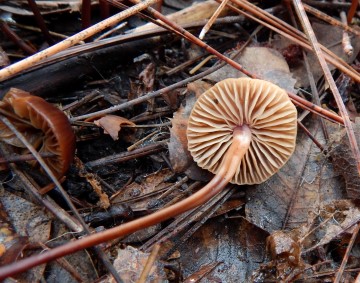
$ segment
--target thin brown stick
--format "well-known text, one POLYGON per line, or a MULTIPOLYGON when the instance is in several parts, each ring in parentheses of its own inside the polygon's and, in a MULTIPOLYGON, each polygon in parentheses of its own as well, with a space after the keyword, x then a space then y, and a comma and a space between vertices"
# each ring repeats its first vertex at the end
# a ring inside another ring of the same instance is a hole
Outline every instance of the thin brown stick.
POLYGON ((44 36, 48 44, 51 45, 55 42, 54 41, 51 36, 48 29, 47 28, 45 22, 37 5, 35 1, 36 0, 28 0, 28 3, 33 13, 38 25, 44 36))
POLYGON ((346 264, 348 260, 351 250, 354 244, 360 229, 360 224, 357 224, 353 232, 352 236, 350 240, 341 264, 341 265, 338 270, 335 278, 334 283, 339 283, 341 279, 343 273, 345 269, 346 264))
POLYGON ((36 50, 25 42, 22 38, 21 38, 10 28, 6 22, 0 21, 0 28, 1 30, 4 34, 6 36, 15 44, 21 49, 28 54, 31 54, 29 55, 36 53, 36 50))
POLYGON ((357 8, 359 4, 359 1, 357 0, 352 0, 351 3, 350 9, 349 9, 347 17, 347 23, 350 24, 351 24, 353 16, 355 15, 357 8))
POLYGON ((298 125, 306 134, 314 143, 323 153, 324 149, 324 148, 320 143, 311 133, 300 121, 298 121, 298 125))
POLYGON ((0 81, 3 81, 8 78, 18 73, 31 67, 36 63, 48 57, 68 48, 93 35, 107 28, 116 24, 122 20, 131 16, 151 5, 161 0, 146 0, 138 4, 107 19, 80 32, 50 47, 31 56, 24 59, 5 68, 0 71, 0 81))
MULTIPOLYGON (((32 160, 36 160, 34 156, 31 154, 25 154, 23 155, 0 157, 0 164, 16 163, 28 161, 32 160)), ((40 156, 43 158, 49 158, 57 156, 53 153, 46 152, 44 153, 40 153, 40 156)))
MULTIPOLYGON (((310 64, 309 61, 308 56, 304 50, 302 50, 302 56, 304 60, 303 64, 307 72, 309 82, 311 90, 313 97, 313 101, 316 105, 321 106, 321 103, 319 93, 317 89, 315 79, 311 70, 310 64)), ((291 21, 294 26, 294 27, 298 29, 298 25, 296 20, 295 17, 293 9, 290 2, 285 2, 286 6, 288 10, 291 20, 291 21)), ((320 121, 323 133, 326 141, 330 140, 329 139, 329 135, 326 127, 325 122, 322 118, 320 121)), ((301 124, 302 119, 298 119, 298 120, 301 124)))
POLYGON ((346 31, 348 31, 358 36, 360 36, 360 31, 357 29, 352 27, 347 24, 345 24, 342 22, 328 15, 313 7, 306 4, 303 4, 304 7, 306 12, 310 13, 316 17, 324 21, 329 23, 329 24, 343 28, 346 31))
POLYGON ((81 15, 82 27, 83 29, 87 29, 91 24, 91 0, 82 0, 81 11, 81 15))
POLYGON ((307 35, 315 53, 323 71, 326 79, 334 96, 340 112, 344 120, 344 124, 349 140, 352 152, 356 161, 357 165, 358 172, 360 175, 360 152, 356 140, 352 125, 345 106, 343 102, 327 64, 324 58, 316 37, 313 31, 303 6, 301 0, 293 0, 294 6, 303 27, 307 35))

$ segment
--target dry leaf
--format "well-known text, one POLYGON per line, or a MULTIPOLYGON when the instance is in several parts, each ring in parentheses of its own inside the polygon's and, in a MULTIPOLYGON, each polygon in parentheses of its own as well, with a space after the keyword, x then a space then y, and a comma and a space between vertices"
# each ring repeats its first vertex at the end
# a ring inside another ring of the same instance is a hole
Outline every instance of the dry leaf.
POLYGON ((186 104, 185 107, 180 107, 178 111, 175 112, 172 121, 172 127, 170 130, 170 141, 168 145, 169 153, 169 157, 172 167, 175 172, 185 172, 192 180, 208 181, 212 174, 207 171, 202 169, 197 166, 188 150, 187 137, 187 127, 189 116, 198 96, 199 96, 209 88, 213 86, 206 82, 198 80, 187 85, 187 89, 190 94, 185 99, 186 104))
POLYGON ((130 199, 138 198, 137 202, 133 201, 129 204, 133 211, 143 211, 148 209, 148 204, 150 199, 154 198, 154 195, 151 193, 154 193, 172 185, 172 183, 165 181, 170 178, 173 174, 170 169, 163 169, 147 176, 140 182, 133 182, 121 190, 121 193, 111 197, 112 203, 126 202, 130 199), (147 194, 150 197, 146 197, 147 194))
MULTIPOLYGON (((17 235, 27 237, 31 243, 42 242, 46 242, 50 239, 51 225, 51 216, 46 213, 42 208, 35 205, 22 198, 9 193, 3 189, 0 189, 0 200, 17 235)), ((43 273, 45 269, 45 264, 31 269, 27 272, 20 275, 18 279, 22 282, 37 282, 43 277, 43 273)), ((12 182, 16 182, 16 180, 12 180, 13 181, 6 184, 10 186, 12 182)), ((14 183, 15 188, 19 183, 14 183)))
POLYGON ((0 265, 4 265, 9 264, 17 260, 21 255, 21 254, 28 243, 28 237, 21 236, 17 235, 12 226, 6 211, 1 202, 0 203, 0 265))
MULTIPOLYGON (((345 180, 346 184, 346 189, 348 197, 354 199, 360 199, 360 178, 357 167, 356 161, 351 150, 349 140, 345 129, 341 128, 341 130, 338 125, 337 130, 334 130, 334 135, 332 135, 333 143, 329 152, 329 154, 332 158, 332 162, 335 169, 345 180)), ((358 144, 360 144, 360 118, 356 118, 353 127, 355 133, 356 139, 358 144)))
POLYGON ((310 231, 313 230, 313 232, 310 236, 310 240, 306 241, 303 238, 304 247, 307 251, 312 250, 316 248, 327 244, 331 241, 335 239, 343 233, 348 229, 359 223, 360 219, 360 210, 355 203, 350 200, 338 200, 324 206, 320 209, 312 214, 312 218, 308 222, 318 226, 314 229, 311 224, 306 228, 310 231))
MULTIPOLYGON (((277 50, 265 47, 247 47, 239 57, 235 61, 242 65, 247 70, 263 79, 271 82, 290 92, 294 92, 294 86, 296 81, 293 76, 285 59, 277 50)), ((246 76, 241 72, 228 65, 227 65, 216 71, 204 78, 217 82, 227 78, 237 78, 246 76)))
POLYGON ((219 221, 208 221, 185 242, 181 248, 181 255, 179 260, 184 271, 184 276, 186 278, 199 270, 204 266, 220 262, 222 263, 213 270, 200 281, 203 282, 250 282, 251 271, 259 267, 259 264, 264 261, 265 255, 265 244, 268 233, 252 224, 242 218, 229 218, 225 219, 219 219, 219 221))
MULTIPOLYGON (((246 205, 246 215, 248 220, 269 232, 286 228, 290 229, 308 221, 308 211, 317 211, 324 203, 344 197, 343 184, 336 173, 335 175, 330 163, 306 134, 299 130, 297 141, 297 145, 292 156, 282 169, 275 175, 263 183, 246 189, 246 193, 249 200, 246 205)), ((325 144, 325 142, 320 125, 315 121, 308 127, 309 131, 313 134, 320 143, 325 144)))
POLYGON ((118 134, 121 130, 121 126, 126 125, 135 126, 135 124, 127 119, 119 116, 112 115, 108 115, 94 121, 94 124, 104 129, 104 133, 109 134, 112 138, 114 140, 118 140, 119 138, 118 134))

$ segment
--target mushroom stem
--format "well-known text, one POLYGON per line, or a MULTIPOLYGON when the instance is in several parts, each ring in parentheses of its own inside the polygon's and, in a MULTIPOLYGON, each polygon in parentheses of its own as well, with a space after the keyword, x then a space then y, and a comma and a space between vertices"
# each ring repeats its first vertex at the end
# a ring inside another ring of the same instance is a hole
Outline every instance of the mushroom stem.
POLYGON ((251 140, 251 135, 250 128, 246 125, 234 127, 233 136, 233 141, 226 153, 219 171, 208 184, 191 196, 171 206, 167 207, 147 216, 140 218, 102 232, 91 235, 69 243, 37 255, 29 257, 25 259, 0 268, 0 281, 10 276, 24 271, 35 266, 42 264, 77 251, 123 236, 148 227, 169 219, 205 203, 222 190, 228 183, 234 175, 240 164, 241 160, 249 148, 251 140))

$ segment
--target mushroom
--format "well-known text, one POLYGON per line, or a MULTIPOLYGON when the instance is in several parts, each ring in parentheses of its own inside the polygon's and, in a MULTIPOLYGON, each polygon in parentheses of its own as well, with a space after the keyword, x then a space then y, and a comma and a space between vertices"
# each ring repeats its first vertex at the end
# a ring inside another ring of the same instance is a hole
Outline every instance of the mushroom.
POLYGON ((277 172, 285 163, 294 151, 297 128, 297 111, 284 90, 271 83, 265 81, 246 78, 239 79, 227 79, 220 82, 200 96, 193 109, 188 124, 188 145, 191 153, 198 165, 209 170, 215 174, 212 180, 204 187, 189 197, 171 206, 162 209, 154 213, 96 234, 91 235, 38 255, 30 257, 12 265, 0 269, 0 280, 7 276, 88 247, 123 236, 166 220, 198 206, 206 202, 219 192, 230 182, 238 184, 253 184, 262 182, 277 172))
MULTIPOLYGON (((68 119, 64 113, 60 110, 40 97, 34 96, 29 93, 19 89, 11 88, 4 97, 0 105, 0 108, 11 114, 9 118, 14 124, 40 153, 53 153, 56 157, 47 158, 45 161, 57 178, 62 177, 68 169, 72 161, 75 151, 75 136, 68 119), (23 119, 23 122, 19 121, 16 117, 23 119)), ((10 135, 9 131, 5 131, 6 126, 0 122, 0 139, 13 145, 23 147, 20 141, 10 135)))
POLYGON ((230 182, 236 184, 260 184, 277 172, 286 162, 293 152, 295 145, 297 129, 297 111, 284 90, 269 82, 261 80, 246 78, 223 80, 207 91, 198 99, 191 113, 188 124, 188 147, 192 156, 199 166, 210 171, 220 178, 228 177, 230 182))

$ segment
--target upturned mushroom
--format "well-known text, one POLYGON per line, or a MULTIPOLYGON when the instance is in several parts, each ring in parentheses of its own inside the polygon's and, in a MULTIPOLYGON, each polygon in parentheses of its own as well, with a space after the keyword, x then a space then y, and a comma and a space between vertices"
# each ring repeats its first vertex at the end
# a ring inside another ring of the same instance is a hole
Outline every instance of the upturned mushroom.
POLYGON ((139 230, 148 227, 197 207, 206 202, 223 189, 230 182, 237 184, 252 184, 261 183, 274 174, 284 165, 294 150, 297 130, 297 111, 284 90, 271 83, 265 81, 245 78, 239 79, 227 79, 220 82, 200 96, 193 109, 188 124, 188 143, 190 152, 199 166, 209 170, 215 174, 212 180, 204 187, 189 197, 173 205, 146 216, 107 230, 96 234, 91 235, 38 255, 30 257, 12 265, 0 268, 0 280, 10 275, 74 252, 139 230))
MULTIPOLYGON (((3 99, 0 103, 0 108, 4 110, 10 115, 9 119, 13 122, 16 127, 40 153, 53 153, 56 157, 47 158, 45 162, 51 169, 57 178, 62 177, 68 169, 73 159, 75 151, 75 136, 68 119, 64 113, 60 110, 40 97, 34 96, 29 93, 19 89, 11 88, 5 95, 3 99), (16 120, 16 117, 22 119, 23 121, 16 120)), ((4 124, 0 122, 0 140, 18 147, 25 147, 16 137, 4 124)))

